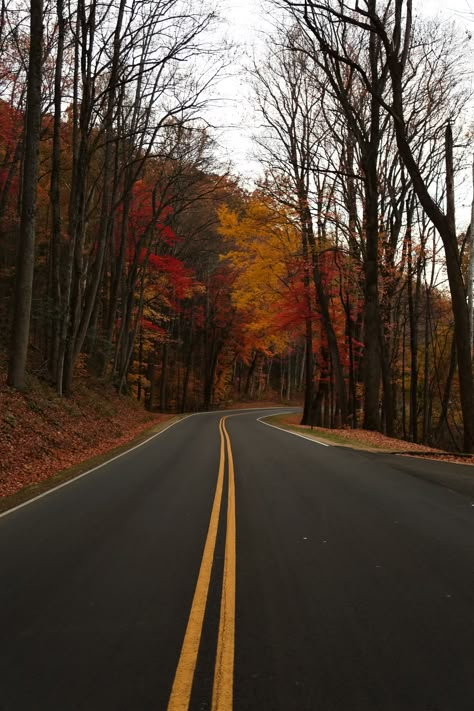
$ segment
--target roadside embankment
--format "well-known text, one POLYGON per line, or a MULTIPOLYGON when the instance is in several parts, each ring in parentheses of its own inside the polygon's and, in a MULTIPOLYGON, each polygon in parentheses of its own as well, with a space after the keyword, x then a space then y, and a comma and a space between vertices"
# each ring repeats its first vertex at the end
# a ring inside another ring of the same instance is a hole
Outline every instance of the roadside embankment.
POLYGON ((369 451, 384 453, 396 453, 413 456, 432 458, 441 461, 458 462, 464 464, 474 464, 474 456, 469 457, 432 448, 424 445, 388 437, 378 432, 361 429, 330 429, 300 425, 301 415, 297 414, 274 415, 265 419, 270 423, 314 438, 325 443, 369 451))
POLYGON ((87 380, 80 382, 71 398, 61 398, 49 386, 39 379, 32 378, 28 393, 20 393, 5 385, 5 373, 0 373, 0 485, 0 510, 10 507, 99 464, 164 427, 173 416, 146 412, 142 404, 127 397, 119 397, 112 388, 87 380), (15 495, 15 501, 5 502, 15 495))

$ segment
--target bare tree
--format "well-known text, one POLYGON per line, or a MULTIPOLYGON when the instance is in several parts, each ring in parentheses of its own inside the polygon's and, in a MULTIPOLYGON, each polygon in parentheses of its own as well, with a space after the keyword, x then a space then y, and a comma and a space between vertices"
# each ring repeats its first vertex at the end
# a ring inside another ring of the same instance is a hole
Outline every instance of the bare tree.
POLYGON ((430 192, 430 185, 423 173, 413 148, 407 116, 405 80, 410 54, 413 50, 413 23, 412 0, 393 0, 383 5, 374 0, 366 0, 361 4, 327 0, 323 2, 307 0, 302 4, 292 0, 282 0, 281 4, 288 8, 314 39, 327 64, 340 75, 343 67, 349 72, 355 74, 371 96, 373 119, 383 109, 393 120, 398 150, 412 182, 416 196, 443 240, 453 310, 464 429, 464 450, 470 453, 474 447, 474 388, 469 337, 469 315, 466 299, 466 287, 463 277, 455 224, 453 190, 452 130, 448 123, 445 134, 447 200, 444 212, 430 192), (369 47, 370 63, 366 65, 348 51, 346 39, 350 28, 356 28, 365 35, 369 47), (374 70, 380 79, 374 83, 374 70), (384 90, 386 86, 390 89, 388 94, 384 90))
POLYGON ((115 251, 114 229, 120 229, 120 247, 111 282, 108 328, 111 341, 120 289, 123 283, 129 212, 134 186, 143 174, 147 161, 155 156, 160 134, 172 116, 183 122, 192 122, 205 102, 205 93, 221 66, 212 59, 193 73, 183 69, 183 65, 199 56, 212 56, 200 38, 215 20, 213 12, 174 0, 158 3, 136 0, 129 9, 124 2, 106 4, 78 2, 73 30, 75 41, 72 120, 73 142, 72 184, 68 217, 69 249, 64 265, 65 287, 62 302, 62 323, 57 372, 58 391, 70 393, 75 364, 94 319, 98 314, 98 298, 105 274, 105 256, 115 251), (98 203, 100 207, 99 229, 91 229, 90 220, 98 203), (96 160, 101 160, 104 166, 100 179, 93 167, 96 160), (103 190, 98 191, 99 180, 103 190))
MULTIPOLYGON (((308 62, 307 53, 298 49, 298 28, 282 33, 276 41, 277 49, 271 50, 264 68, 255 65, 252 73, 255 79, 255 92, 258 109, 271 136, 259 140, 263 153, 263 160, 267 167, 267 175, 271 175, 275 186, 273 197, 286 203, 296 214, 301 233, 303 258, 312 274, 336 385, 337 403, 341 421, 346 422, 348 413, 346 388, 337 339, 330 315, 329 300, 319 265, 319 252, 322 246, 314 229, 312 209, 312 204, 316 203, 316 210, 320 213, 328 186, 326 180, 319 184, 315 177, 324 139, 324 120, 321 108, 325 89, 308 62)), ((312 323, 309 315, 306 321, 306 385, 303 424, 311 423, 311 412, 313 396, 313 366, 312 323)), ((305 272, 305 291, 310 301, 308 276, 305 272)), ((318 213, 318 225, 325 219, 318 213)), ((309 300, 309 314, 312 305, 309 300)))
POLYGON ((43 0, 31 0, 30 11, 30 40, 27 93, 25 144, 20 231, 18 249, 13 330, 7 383, 18 389, 26 389, 26 367, 30 328, 30 319, 33 288, 35 245, 36 202, 38 175, 38 162, 41 127, 41 99, 43 24, 43 0))

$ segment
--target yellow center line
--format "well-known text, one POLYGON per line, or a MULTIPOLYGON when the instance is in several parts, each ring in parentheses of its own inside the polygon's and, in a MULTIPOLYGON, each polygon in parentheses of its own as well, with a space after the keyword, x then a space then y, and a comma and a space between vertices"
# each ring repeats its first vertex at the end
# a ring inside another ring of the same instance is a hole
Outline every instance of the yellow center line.
POLYGON ((223 423, 223 431, 226 439, 228 462, 228 501, 224 567, 219 630, 212 700, 212 711, 232 711, 233 701, 233 686, 235 635, 235 602, 236 580, 236 528, 235 505, 235 484, 233 459, 229 436, 225 427, 225 417, 223 423))
POLYGON ((223 420, 219 424, 219 428, 221 441, 219 470, 217 484, 204 551, 189 618, 173 685, 167 711, 187 711, 189 706, 200 641, 201 637, 215 548, 223 488, 225 459, 223 420))

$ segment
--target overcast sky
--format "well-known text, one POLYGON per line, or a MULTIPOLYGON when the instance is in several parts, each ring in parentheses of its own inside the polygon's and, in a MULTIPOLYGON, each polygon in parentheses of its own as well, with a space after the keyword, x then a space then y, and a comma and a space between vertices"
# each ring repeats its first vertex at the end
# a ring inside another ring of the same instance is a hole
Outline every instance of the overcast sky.
MULTIPOLYGON (((234 75, 221 83, 219 87, 219 108, 214 109, 211 116, 212 123, 220 126, 219 137, 222 156, 228 156, 233 162, 236 172, 243 176, 252 178, 258 176, 260 172, 259 165, 252 156, 253 148, 251 136, 255 129, 255 119, 252 115, 248 101, 249 93, 248 83, 243 70, 243 65, 249 62, 254 52, 262 51, 264 43, 264 33, 271 29, 271 13, 267 9, 271 6, 263 0, 220 0, 219 7, 228 35, 239 49, 241 61, 233 71, 234 75)), ((474 32, 474 22, 469 17, 469 13, 474 13, 474 0, 414 0, 414 8, 417 13, 430 14, 440 14, 443 18, 450 19, 456 18, 471 25, 474 32)))

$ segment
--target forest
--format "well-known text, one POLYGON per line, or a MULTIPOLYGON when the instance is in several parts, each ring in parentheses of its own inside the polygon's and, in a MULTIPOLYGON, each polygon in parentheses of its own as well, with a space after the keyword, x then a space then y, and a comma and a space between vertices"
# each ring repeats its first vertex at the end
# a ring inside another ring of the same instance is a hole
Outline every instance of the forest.
POLYGON ((473 298, 474 257, 472 35, 464 24, 423 17, 413 0, 271 0, 275 22, 262 52, 246 58, 245 76, 256 126, 254 145, 262 169, 258 179, 241 176, 221 158, 216 128, 207 118, 222 77, 231 70, 233 51, 219 30, 221 7, 191 0, 1 0, 0 21, 0 350, 8 387, 27 392, 31 373, 47 382, 61 398, 68 398, 84 373, 155 412, 184 412, 214 409, 242 401, 301 402, 303 425, 360 428, 467 454, 474 451, 473 298))

